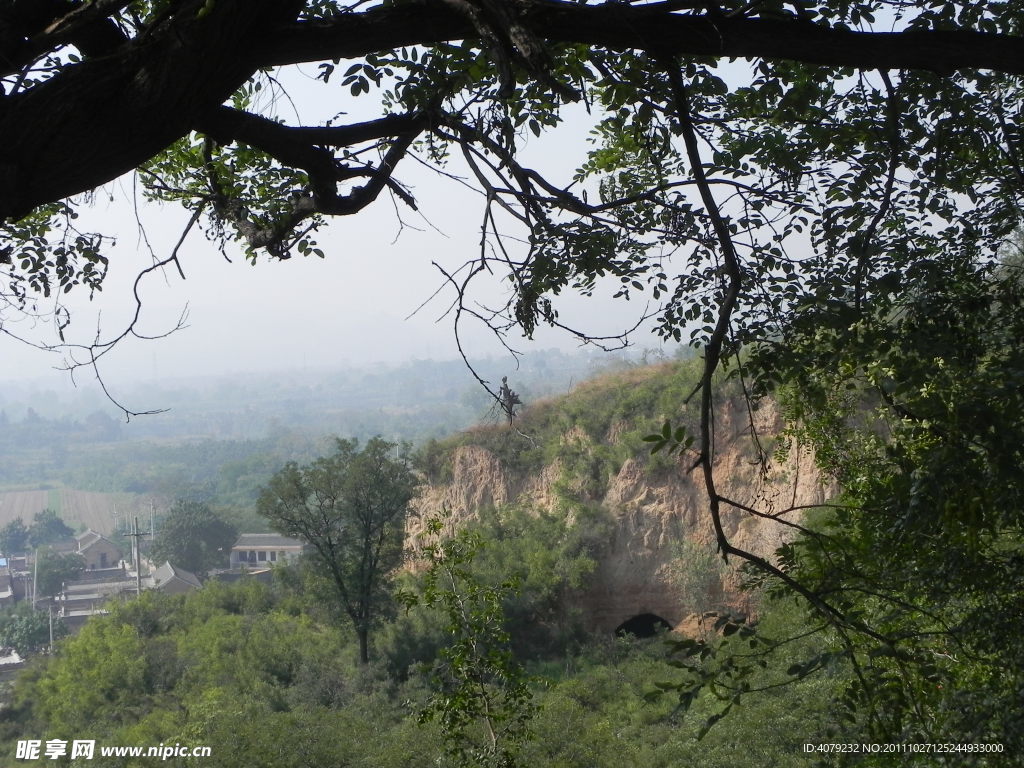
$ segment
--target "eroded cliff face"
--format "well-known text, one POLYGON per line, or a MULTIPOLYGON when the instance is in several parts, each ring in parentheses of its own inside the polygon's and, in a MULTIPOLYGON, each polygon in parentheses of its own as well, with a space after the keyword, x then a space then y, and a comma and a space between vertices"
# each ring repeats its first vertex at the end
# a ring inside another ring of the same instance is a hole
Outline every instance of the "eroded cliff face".
MULTIPOLYGON (((707 498, 700 471, 689 472, 694 456, 682 456, 670 466, 650 469, 637 459, 628 459, 608 476, 598 497, 588 496, 587 483, 566 473, 559 460, 523 477, 508 468, 493 453, 477 445, 461 445, 450 456, 450 480, 423 486, 415 505, 414 520, 447 510, 455 524, 472 519, 481 509, 515 503, 534 509, 553 511, 567 508, 564 502, 567 493, 590 504, 600 504, 608 512, 615 525, 595 571, 589 578, 580 604, 583 622, 592 631, 612 631, 634 616, 650 614, 663 618, 671 627, 693 628, 695 611, 727 609, 735 612, 749 612, 745 596, 737 590, 738 580, 734 569, 721 568, 711 555, 716 547, 707 498), (713 586, 706 594, 687 594, 681 583, 691 583, 693 570, 702 568, 715 574, 709 580, 713 586), (690 568, 690 582, 679 574, 690 568), (684 554, 693 556, 689 565, 684 554)), ((782 456, 775 456, 765 465, 757 460, 757 448, 751 436, 751 421, 762 444, 772 454, 771 445, 784 428, 778 409, 770 402, 750 414, 741 399, 727 402, 716 413, 715 481, 718 493, 762 515, 723 505, 723 524, 732 544, 768 559, 794 531, 779 520, 800 521, 801 512, 793 508, 823 503, 834 490, 825 484, 809 452, 792 443, 782 456)), ((560 439, 585 447, 590 439, 578 429, 570 429, 560 439)), ((616 425, 609 430, 608 440, 616 440, 616 425)))

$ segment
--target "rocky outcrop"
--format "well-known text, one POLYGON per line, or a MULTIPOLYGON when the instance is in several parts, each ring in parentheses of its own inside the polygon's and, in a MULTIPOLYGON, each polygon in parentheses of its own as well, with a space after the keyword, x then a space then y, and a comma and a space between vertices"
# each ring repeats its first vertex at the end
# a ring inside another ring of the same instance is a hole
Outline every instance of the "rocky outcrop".
MULTIPOLYGON (((739 591, 735 569, 723 567, 714 556, 715 542, 702 475, 689 471, 694 457, 686 454, 668 466, 653 469, 641 458, 629 458, 607 476, 601 495, 583 500, 603 506, 614 521, 612 534, 580 600, 584 623, 593 631, 611 631, 632 617, 648 613, 666 620, 672 627, 691 625, 696 610, 749 611, 745 595, 739 591), (704 594, 687 593, 687 585, 699 583, 704 594)), ((800 521, 801 507, 823 503, 833 490, 824 484, 810 453, 794 443, 761 463, 751 427, 767 451, 784 426, 777 408, 770 402, 751 413, 740 399, 726 402, 716 413, 715 480, 719 492, 740 506, 724 508, 723 523, 732 544, 766 558, 794 533, 784 521, 800 521)), ((534 509, 557 510, 567 494, 586 498, 587 484, 565 472, 559 459, 524 477, 509 469, 492 452, 478 445, 466 444, 452 449, 450 480, 423 486, 415 506, 420 517, 448 510, 454 523, 470 519, 481 509, 515 502, 534 509)), ((593 441, 575 427, 562 434, 561 440, 579 450, 593 441)), ((614 440, 625 431, 623 425, 613 425, 606 439, 614 440)))

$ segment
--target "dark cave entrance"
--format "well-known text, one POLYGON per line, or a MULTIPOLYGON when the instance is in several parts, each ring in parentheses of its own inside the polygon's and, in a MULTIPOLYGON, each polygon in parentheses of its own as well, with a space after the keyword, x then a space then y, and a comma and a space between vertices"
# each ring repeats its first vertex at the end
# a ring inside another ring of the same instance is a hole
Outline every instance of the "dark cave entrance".
POLYGON ((671 625, 663 618, 651 613, 643 613, 626 620, 616 628, 615 633, 620 636, 630 634, 638 638, 649 638, 654 636, 660 631, 672 629, 671 625))

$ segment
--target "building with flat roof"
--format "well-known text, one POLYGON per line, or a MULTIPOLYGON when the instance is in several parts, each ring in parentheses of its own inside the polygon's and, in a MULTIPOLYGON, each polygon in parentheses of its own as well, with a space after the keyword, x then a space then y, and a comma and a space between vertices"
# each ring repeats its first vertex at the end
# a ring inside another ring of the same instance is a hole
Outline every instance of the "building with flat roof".
POLYGON ((232 548, 230 555, 230 568, 265 568, 275 564, 282 564, 295 561, 304 551, 305 544, 300 540, 273 533, 269 534, 243 533, 232 548))

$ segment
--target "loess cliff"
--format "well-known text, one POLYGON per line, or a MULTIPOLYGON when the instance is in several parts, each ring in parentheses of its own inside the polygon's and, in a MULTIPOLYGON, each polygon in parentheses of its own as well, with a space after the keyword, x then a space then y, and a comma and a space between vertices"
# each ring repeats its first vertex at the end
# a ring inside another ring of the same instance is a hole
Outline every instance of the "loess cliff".
MULTIPOLYGON (((415 505, 412 533, 423 518, 447 510, 455 524, 473 519, 482 509, 511 505, 570 515, 582 505, 600 508, 609 520, 611 533, 596 554, 597 564, 579 595, 580 616, 586 629, 611 632, 634 617, 651 615, 683 631, 693 630, 696 614, 714 609, 748 613, 747 596, 738 590, 738 575, 717 556, 702 475, 689 471, 695 456, 651 456, 643 435, 659 431, 664 420, 695 429, 696 408, 682 405, 696 378, 696 365, 684 362, 632 369, 595 379, 565 397, 528 406, 511 429, 504 425, 484 426, 432 447, 433 456, 415 505)), ((720 385, 716 415, 715 475, 719 493, 766 516, 725 507, 723 522, 733 544, 769 559, 793 530, 775 518, 799 522, 801 507, 823 503, 833 490, 824 483, 809 452, 793 442, 779 441, 785 427, 778 407, 768 399, 751 411, 739 391, 727 382, 720 385)))

